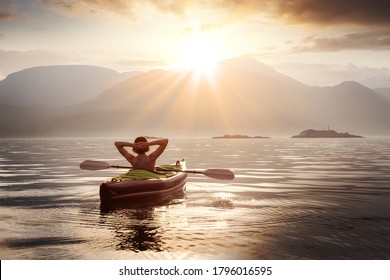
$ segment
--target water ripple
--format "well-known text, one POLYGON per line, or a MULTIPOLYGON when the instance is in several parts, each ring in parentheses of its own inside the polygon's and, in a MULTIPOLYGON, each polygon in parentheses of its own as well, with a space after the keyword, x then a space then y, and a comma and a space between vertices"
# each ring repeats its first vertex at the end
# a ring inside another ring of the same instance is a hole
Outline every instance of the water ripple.
POLYGON ((18 139, 0 141, 0 259, 187 259, 191 258, 258 259, 390 259, 390 204, 390 139, 308 139, 172 140, 160 161, 168 162, 185 157, 189 169, 227 168, 235 172, 235 181, 219 181, 200 175, 189 175, 185 194, 162 201, 142 202, 105 209, 100 207, 98 192, 100 183, 124 170, 109 170, 90 172, 80 170, 78 164, 88 158, 118 164, 127 164, 118 154, 111 139, 18 139))

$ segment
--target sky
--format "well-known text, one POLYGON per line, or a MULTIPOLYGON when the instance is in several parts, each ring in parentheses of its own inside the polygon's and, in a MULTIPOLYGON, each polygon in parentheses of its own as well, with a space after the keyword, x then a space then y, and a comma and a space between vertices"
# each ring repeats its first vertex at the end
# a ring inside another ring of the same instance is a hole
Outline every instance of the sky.
POLYGON ((219 0, 212 1, 194 0, 131 0, 127 1, 93 0, 0 0, 0 79, 4 79, 10 73, 35 66, 80 64, 107 67, 121 72, 134 71, 146 71, 154 69, 171 69, 179 67, 197 67, 207 70, 218 60, 241 56, 253 58, 268 65, 281 72, 309 85, 324 86, 333 86, 345 80, 355 80, 371 88, 390 87, 390 2, 386 0, 219 0))

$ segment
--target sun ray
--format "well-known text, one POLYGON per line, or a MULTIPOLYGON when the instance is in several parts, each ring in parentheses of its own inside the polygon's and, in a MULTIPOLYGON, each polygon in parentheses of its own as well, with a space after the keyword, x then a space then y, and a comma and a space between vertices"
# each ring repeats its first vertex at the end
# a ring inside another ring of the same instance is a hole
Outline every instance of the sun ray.
POLYGON ((195 26, 192 31, 191 37, 186 40, 182 49, 181 54, 180 63, 182 68, 189 70, 194 70, 197 74, 202 75, 206 75, 211 76, 217 63, 221 58, 221 54, 217 49, 215 41, 207 37, 205 33, 195 26))

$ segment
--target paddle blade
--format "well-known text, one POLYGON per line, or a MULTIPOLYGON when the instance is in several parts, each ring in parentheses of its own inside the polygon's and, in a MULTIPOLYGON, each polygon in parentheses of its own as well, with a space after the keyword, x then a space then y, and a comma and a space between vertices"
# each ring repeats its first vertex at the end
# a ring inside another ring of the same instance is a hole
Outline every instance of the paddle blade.
POLYGON ((111 167, 109 163, 101 161, 85 160, 87 161, 83 161, 80 165, 80 168, 84 170, 99 170, 106 169, 111 167))
POLYGON ((233 180, 234 178, 235 177, 233 172, 229 170, 223 169, 209 169, 204 171, 203 170, 202 174, 215 179, 224 180, 233 180))

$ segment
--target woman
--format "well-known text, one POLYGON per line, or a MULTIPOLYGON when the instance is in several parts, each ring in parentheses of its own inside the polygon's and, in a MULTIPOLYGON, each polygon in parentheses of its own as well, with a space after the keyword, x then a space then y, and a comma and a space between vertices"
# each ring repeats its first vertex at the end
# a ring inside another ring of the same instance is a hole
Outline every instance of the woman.
POLYGON ((122 142, 116 141, 115 145, 120 153, 126 158, 128 162, 132 165, 133 169, 143 169, 151 171, 155 171, 155 166, 157 158, 162 154, 166 147, 168 143, 168 139, 161 139, 149 142, 146 138, 141 136, 135 139, 134 143, 126 142, 122 142), (150 150, 150 146, 158 146, 156 150, 149 155, 145 154, 150 150), (131 147, 133 152, 137 154, 136 156, 133 155, 126 150, 125 147, 131 147))

